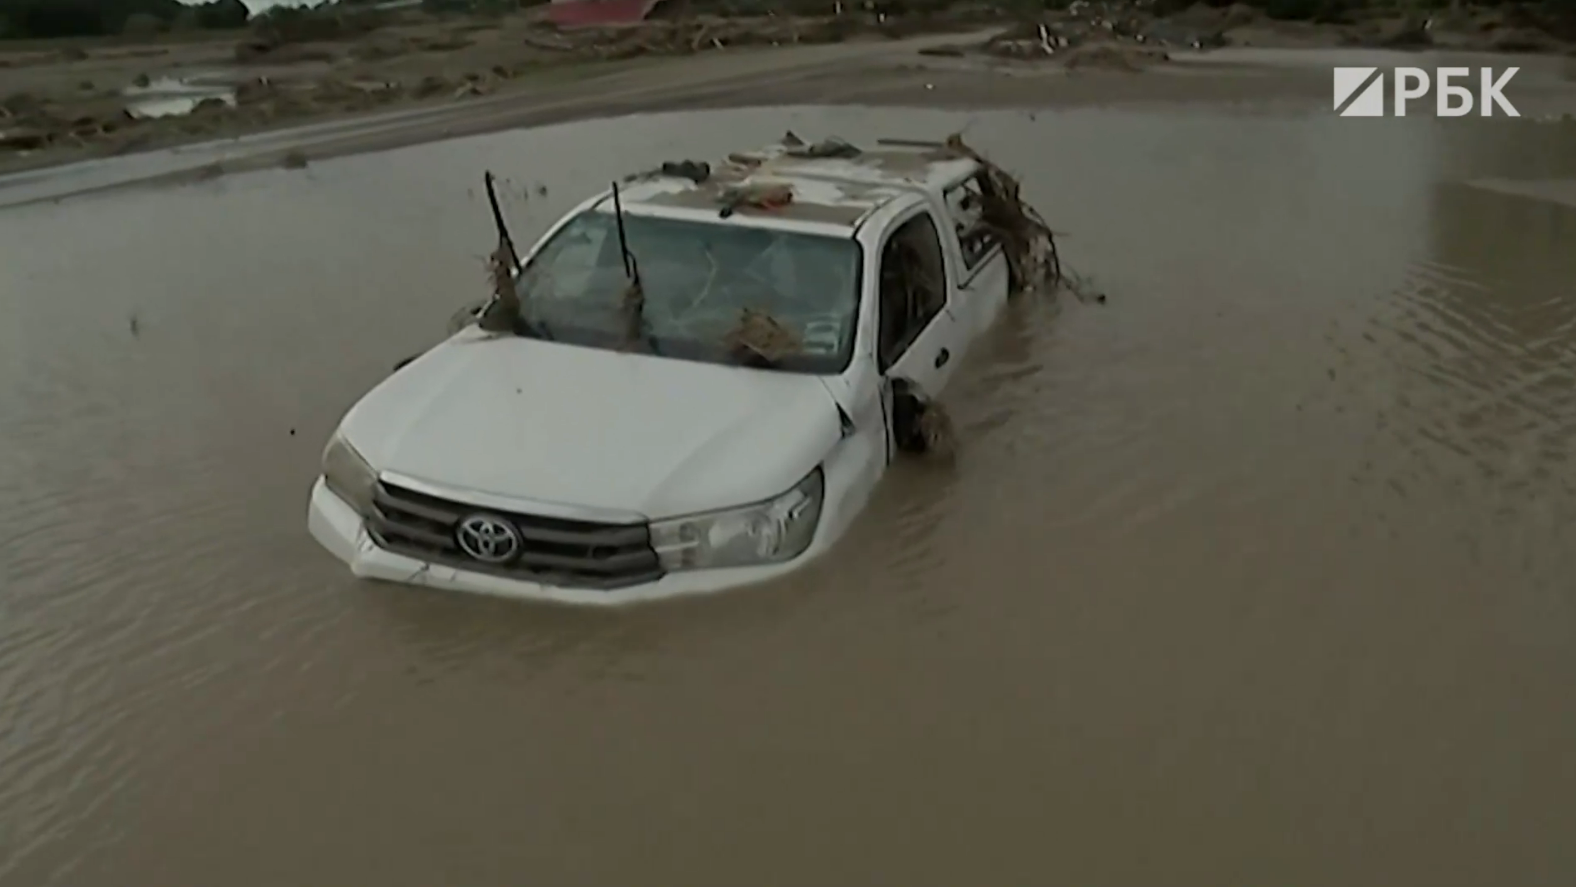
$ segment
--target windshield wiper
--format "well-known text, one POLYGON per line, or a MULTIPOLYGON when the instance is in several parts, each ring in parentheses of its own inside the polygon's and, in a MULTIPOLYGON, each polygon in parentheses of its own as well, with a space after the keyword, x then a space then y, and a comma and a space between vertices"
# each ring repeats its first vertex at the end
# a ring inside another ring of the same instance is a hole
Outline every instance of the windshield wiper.
POLYGON ((637 263, 628 246, 618 183, 614 182, 611 187, 611 191, 619 246, 625 274, 628 281, 621 306, 626 318, 625 347, 631 347, 644 336, 644 296, 637 263))
POLYGON ((644 292, 637 262, 628 245, 618 182, 612 182, 611 191, 619 246, 628 283, 624 293, 621 308, 625 318, 624 349, 632 348, 638 343, 643 342, 652 354, 660 354, 655 337, 647 333, 644 312, 644 292))
POLYGON ((518 271, 520 263, 517 251, 504 219, 500 203, 496 193, 495 176, 488 170, 484 175, 485 188, 499 241, 498 250, 509 263, 511 270, 518 271))
POLYGON ((520 259, 504 218, 496 191, 494 175, 488 170, 484 175, 484 183, 498 237, 498 244, 489 258, 488 272, 494 296, 478 316, 478 326, 485 331, 496 333, 508 332, 517 335, 526 335, 552 341, 552 336, 544 324, 532 324, 524 318, 516 279, 520 269, 520 259))

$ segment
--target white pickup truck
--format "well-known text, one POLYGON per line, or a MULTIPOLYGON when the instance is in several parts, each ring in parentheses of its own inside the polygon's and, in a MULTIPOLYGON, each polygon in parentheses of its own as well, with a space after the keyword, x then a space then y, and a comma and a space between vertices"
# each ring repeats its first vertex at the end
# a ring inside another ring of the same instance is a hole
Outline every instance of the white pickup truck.
POLYGON ((327 447, 309 506, 309 532, 359 577, 459 591, 580 604, 618 604, 759 583, 800 568, 833 547, 867 503, 897 451, 923 447, 916 420, 1002 310, 1009 293, 1009 266, 1001 243, 978 222, 984 164, 970 155, 928 147, 854 149, 813 152, 785 144, 734 156, 700 175, 653 175, 588 199, 553 225, 513 271, 519 323, 511 334, 496 335, 471 324, 393 373, 349 409, 327 447), (767 313, 799 339, 798 349, 768 363, 744 361, 720 343, 745 309, 767 313), (620 339, 628 256, 635 256, 642 295, 642 341, 633 349, 620 339), (792 194, 787 203, 765 208, 729 202, 749 188, 792 194))

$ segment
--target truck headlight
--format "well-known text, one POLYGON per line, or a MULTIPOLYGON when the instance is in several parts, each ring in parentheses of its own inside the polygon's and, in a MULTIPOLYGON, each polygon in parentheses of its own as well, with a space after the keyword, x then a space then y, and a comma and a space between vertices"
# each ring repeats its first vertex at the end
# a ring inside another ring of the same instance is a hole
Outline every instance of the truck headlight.
POLYGON ((824 494, 824 474, 819 466, 793 488, 781 495, 760 503, 651 523, 652 543, 665 569, 670 571, 763 565, 788 561, 803 553, 812 541, 821 511, 824 494))
POLYGON ((377 473, 369 464, 340 434, 336 433, 325 449, 322 459, 322 472, 325 485, 364 518, 372 513, 374 491, 377 480, 377 473))

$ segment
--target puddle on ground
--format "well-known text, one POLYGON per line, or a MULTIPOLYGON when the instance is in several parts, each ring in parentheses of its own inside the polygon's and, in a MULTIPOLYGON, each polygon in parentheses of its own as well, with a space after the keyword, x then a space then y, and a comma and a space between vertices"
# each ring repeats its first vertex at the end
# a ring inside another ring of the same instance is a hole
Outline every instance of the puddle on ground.
POLYGON ((221 83, 206 82, 198 78, 182 78, 160 77, 151 79, 146 85, 133 85, 125 88, 122 93, 127 99, 127 113, 136 118, 155 118, 186 115, 195 111, 202 102, 214 99, 234 108, 236 103, 234 86, 221 83))
POLYGON ((1576 631, 1576 476, 1569 458, 1576 417, 1576 212, 1559 202, 1464 184, 1576 178, 1576 132, 1509 121, 1372 121, 1208 113, 972 113, 801 108, 650 116, 509 133, 156 190, 125 191, 0 211, 0 683, 0 807, 8 811, 0 885, 431 883, 954 884, 975 882, 1204 885, 1263 883, 1534 884, 1573 870, 1576 631), (823 565, 774 587, 623 613, 586 614, 356 583, 305 534, 305 494, 334 421, 397 360, 437 339, 453 309, 483 295, 482 259, 492 244, 481 171, 509 180, 507 211, 524 237, 609 180, 667 158, 710 157, 782 135, 930 138, 967 126, 970 141, 1020 173, 1075 268, 1112 295, 1107 306, 1021 304, 964 365, 949 396, 962 443, 957 467, 899 466, 853 534, 823 565))

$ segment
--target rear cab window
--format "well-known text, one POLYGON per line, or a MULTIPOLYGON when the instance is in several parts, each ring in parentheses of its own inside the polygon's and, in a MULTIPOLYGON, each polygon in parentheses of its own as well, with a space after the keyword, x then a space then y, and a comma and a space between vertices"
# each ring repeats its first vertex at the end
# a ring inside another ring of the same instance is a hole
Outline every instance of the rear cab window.
POLYGON ((978 173, 947 190, 944 195, 950 221, 961 247, 963 263, 959 279, 966 280, 987 260, 1000 244, 999 238, 982 222, 982 187, 978 173))

